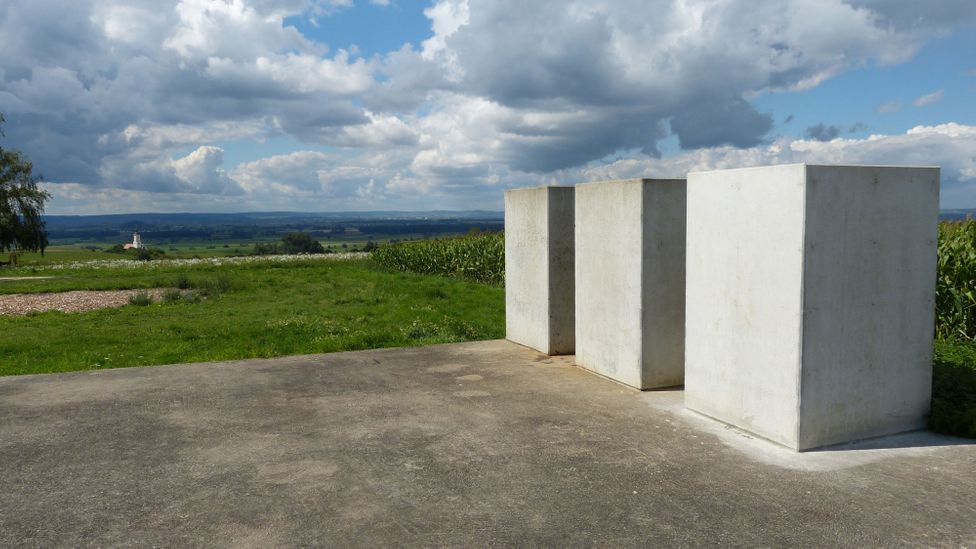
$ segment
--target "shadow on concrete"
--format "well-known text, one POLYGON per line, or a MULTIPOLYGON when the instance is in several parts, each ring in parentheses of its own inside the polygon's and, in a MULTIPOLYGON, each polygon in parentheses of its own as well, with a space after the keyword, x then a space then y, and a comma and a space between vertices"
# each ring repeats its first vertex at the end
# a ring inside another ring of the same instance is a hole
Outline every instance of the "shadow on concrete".
POLYGON ((848 443, 822 447, 804 451, 805 454, 812 454, 838 452, 852 452, 897 449, 918 448, 928 448, 976 445, 976 439, 963 438, 940 434, 926 430, 919 430, 910 432, 884 436, 848 443))

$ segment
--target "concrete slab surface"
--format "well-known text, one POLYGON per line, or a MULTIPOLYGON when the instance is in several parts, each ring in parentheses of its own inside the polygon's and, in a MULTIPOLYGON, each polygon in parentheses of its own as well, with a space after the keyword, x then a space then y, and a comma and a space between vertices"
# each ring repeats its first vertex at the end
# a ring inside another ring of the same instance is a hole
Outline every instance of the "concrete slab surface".
POLYGON ((589 545, 612 546, 711 545, 786 546, 975 545, 976 539, 976 446, 970 441, 920 432, 799 454, 683 410, 682 391, 639 392, 572 366, 573 357, 549 357, 503 340, 409 349, 392 349, 285 358, 0 378, 0 546, 352 546, 589 545))

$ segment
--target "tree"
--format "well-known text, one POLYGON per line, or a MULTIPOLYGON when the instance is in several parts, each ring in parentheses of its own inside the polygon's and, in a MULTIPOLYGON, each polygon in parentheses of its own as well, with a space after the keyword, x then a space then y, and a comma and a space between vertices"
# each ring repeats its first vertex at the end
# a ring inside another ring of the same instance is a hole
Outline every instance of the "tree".
MULTIPOLYGON (((39 188, 37 184, 40 178, 32 175, 33 165, 20 151, 0 148, 0 252, 11 251, 40 251, 42 254, 49 243, 42 218, 45 203, 50 197, 49 193, 39 188)), ((4 123, 4 117, 0 113, 0 124, 4 123)))
POLYGON ((136 259, 144 261, 148 261, 165 258, 166 256, 165 251, 160 248, 153 248, 143 247, 135 250, 136 254, 136 259))
POLYGON ((253 250, 252 255, 273 255, 278 253, 278 249, 276 244, 272 243, 256 243, 253 250))
POLYGON ((281 248, 283 252, 287 254, 308 253, 320 254, 326 252, 321 244, 306 233, 300 232, 293 232, 285 235, 282 239, 282 244, 281 248))

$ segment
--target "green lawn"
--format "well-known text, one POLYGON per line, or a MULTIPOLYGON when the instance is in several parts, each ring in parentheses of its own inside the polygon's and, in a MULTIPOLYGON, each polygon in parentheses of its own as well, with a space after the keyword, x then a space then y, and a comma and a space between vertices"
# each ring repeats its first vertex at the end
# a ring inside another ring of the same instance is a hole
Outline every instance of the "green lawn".
MULTIPOLYGON (((51 246, 42 254, 34 252, 23 252, 18 254, 18 264, 22 266, 47 265, 56 263, 102 259, 111 259, 121 257, 115 254, 110 254, 100 251, 93 251, 74 246, 51 246)), ((10 261, 10 253, 0 254, 0 263, 6 263, 10 261)), ((6 276, 5 271, 0 271, 0 276, 6 276)))
POLYGON ((3 276, 46 275, 54 279, 0 282, 0 293, 148 287, 185 285, 210 295, 201 302, 155 303, 147 307, 132 306, 73 314, 50 312, 23 317, 0 316, 0 375, 27 374, 158 364, 276 356, 396 346, 407 346, 504 337, 504 294, 501 288, 444 278, 389 272, 366 260, 315 260, 279 264, 257 262, 252 264, 213 266, 174 266, 159 262, 146 268, 55 270, 45 268, 5 270, 3 276))

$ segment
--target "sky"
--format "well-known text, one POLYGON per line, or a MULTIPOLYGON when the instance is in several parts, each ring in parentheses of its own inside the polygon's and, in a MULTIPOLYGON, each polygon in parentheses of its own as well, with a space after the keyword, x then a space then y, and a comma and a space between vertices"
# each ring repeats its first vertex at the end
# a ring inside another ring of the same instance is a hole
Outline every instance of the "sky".
POLYGON ((25 152, 53 196, 47 214, 170 212, 426 210, 501 209, 505 188, 637 177, 683 177, 689 171, 796 162, 942 166, 942 208, 976 208, 976 2, 965 0, 413 0, 0 0, 0 111, 7 117, 0 146, 25 152))

